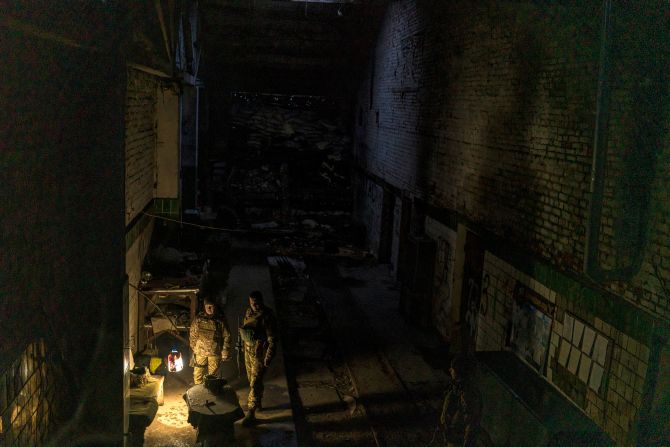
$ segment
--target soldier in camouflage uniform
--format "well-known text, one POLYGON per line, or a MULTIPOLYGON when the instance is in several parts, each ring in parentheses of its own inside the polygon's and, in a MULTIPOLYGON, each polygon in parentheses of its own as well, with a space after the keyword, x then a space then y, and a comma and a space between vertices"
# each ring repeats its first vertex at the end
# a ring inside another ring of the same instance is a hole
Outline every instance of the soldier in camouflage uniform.
POLYGON ((240 330, 240 335, 244 343, 245 365, 250 387, 247 406, 248 412, 243 421, 244 426, 255 423, 255 411, 261 408, 261 402, 263 395, 263 376, 276 352, 276 320, 273 313, 263 302, 263 297, 261 291, 252 291, 249 296, 249 307, 245 312, 243 324, 240 330))
POLYGON ((481 397, 473 382, 474 368, 474 361, 463 355, 458 355, 452 360, 450 371, 452 379, 447 389, 443 405, 440 421, 445 433, 446 442, 448 447, 475 447, 476 439, 479 428, 482 408, 481 397))
POLYGON ((230 333, 225 318, 219 310, 212 298, 206 297, 204 301, 204 310, 196 316, 191 324, 189 337, 190 345, 193 355, 191 364, 194 368, 194 383, 199 384, 203 382, 206 372, 210 375, 215 374, 221 362, 230 359, 230 333))

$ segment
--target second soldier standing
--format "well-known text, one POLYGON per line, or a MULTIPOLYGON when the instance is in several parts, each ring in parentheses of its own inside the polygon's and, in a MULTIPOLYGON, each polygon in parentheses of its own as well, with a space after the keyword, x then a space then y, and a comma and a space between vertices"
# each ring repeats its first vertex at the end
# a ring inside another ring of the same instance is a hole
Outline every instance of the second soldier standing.
POLYGON ((249 383, 249 394, 247 404, 248 412, 243 421, 243 425, 252 425, 255 421, 255 412, 260 408, 264 390, 263 379, 264 374, 276 352, 276 320, 274 314, 263 302, 263 294, 259 291, 252 291, 249 296, 249 306, 245 313, 243 322, 239 332, 244 344, 245 366, 249 383))

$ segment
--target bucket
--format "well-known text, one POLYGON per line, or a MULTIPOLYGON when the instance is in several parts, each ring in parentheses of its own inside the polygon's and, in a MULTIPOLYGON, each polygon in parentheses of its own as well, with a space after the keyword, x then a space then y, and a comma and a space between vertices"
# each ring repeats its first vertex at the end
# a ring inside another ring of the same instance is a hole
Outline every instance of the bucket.
POLYGON ((205 377, 204 384, 205 388, 209 390, 212 394, 220 394, 227 382, 226 380, 215 375, 208 375, 205 377))

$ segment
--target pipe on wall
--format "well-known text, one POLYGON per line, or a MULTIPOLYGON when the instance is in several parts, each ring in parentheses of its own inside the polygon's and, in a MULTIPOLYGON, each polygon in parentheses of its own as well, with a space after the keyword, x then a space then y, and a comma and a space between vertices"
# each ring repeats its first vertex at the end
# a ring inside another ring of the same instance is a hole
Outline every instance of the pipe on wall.
POLYGON ((609 77, 611 69, 610 58, 611 16, 612 0, 603 0, 603 13, 601 33, 601 40, 596 108, 596 115, 593 148, 590 184, 590 195, 587 219, 583 269, 584 273, 593 279, 601 279, 603 273, 598 262, 598 250, 603 203, 607 142, 609 122, 609 108, 610 98, 609 77))
MULTIPOLYGON (((602 268, 598 259, 604 197, 611 97, 610 78, 612 63, 611 49, 612 43, 612 0, 603 0, 602 24, 595 126, 590 183, 590 198, 587 219, 583 271, 588 277, 595 281, 618 280, 629 280, 640 270, 643 260, 650 197, 649 192, 653 176, 637 179, 645 183, 637 187, 643 194, 634 194, 635 206, 634 214, 636 234, 622 234, 617 236, 630 238, 632 242, 629 261, 622 266, 607 270, 602 268)), ((647 147, 650 143, 653 147, 654 142, 637 136, 634 139, 634 151, 640 159, 634 166, 627 166, 625 175, 634 176, 636 169, 649 170, 654 168, 643 154, 655 149, 647 147)), ((645 122, 639 122, 634 126, 645 126, 645 122)), ((632 218, 630 216, 621 216, 620 220, 632 218)), ((637 116, 638 121, 643 117, 637 116)))

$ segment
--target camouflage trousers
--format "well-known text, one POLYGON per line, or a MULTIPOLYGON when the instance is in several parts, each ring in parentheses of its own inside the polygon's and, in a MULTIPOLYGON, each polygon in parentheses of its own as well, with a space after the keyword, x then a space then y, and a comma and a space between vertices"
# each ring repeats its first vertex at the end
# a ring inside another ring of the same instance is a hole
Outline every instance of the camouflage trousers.
POLYGON ((217 370, 221 361, 221 357, 217 355, 213 356, 209 356, 193 354, 193 374, 194 384, 200 384, 204 382, 205 375, 213 375, 217 370))
POLYGON ((260 407, 264 389, 263 382, 263 377, 266 369, 263 363, 263 358, 259 358, 255 353, 254 345, 245 344, 245 365, 247 376, 249 383, 249 393, 247 403, 247 408, 255 408, 260 407))

